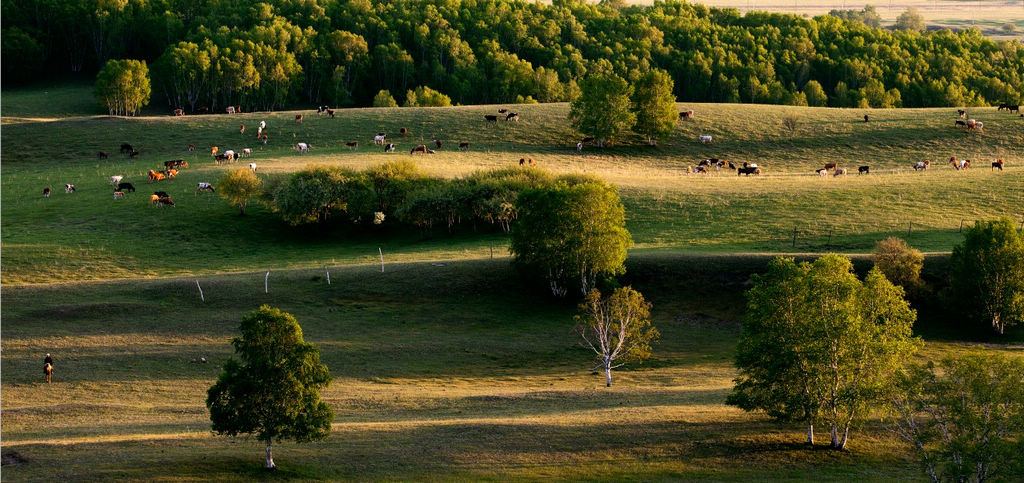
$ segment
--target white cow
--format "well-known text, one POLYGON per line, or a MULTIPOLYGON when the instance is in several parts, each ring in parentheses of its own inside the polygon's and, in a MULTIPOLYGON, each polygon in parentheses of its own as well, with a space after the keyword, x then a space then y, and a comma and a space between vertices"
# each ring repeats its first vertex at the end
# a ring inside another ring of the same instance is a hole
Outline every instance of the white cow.
POLYGON ((257 167, 256 163, 252 162, 254 163, 249 163, 249 169, 253 172, 255 173, 257 169, 257 167))
POLYGON ((241 153, 242 158, 243 157, 247 157, 251 155, 253 153, 252 152, 251 148, 244 148, 241 153))
POLYGON ((296 148, 298 152, 309 152, 310 148, 310 147, 307 143, 301 142, 296 144, 296 148))
POLYGON ((712 141, 712 136, 710 135, 701 135, 699 138, 700 142, 705 143, 703 144, 711 143, 712 141))
POLYGON ((233 106, 227 106, 226 109, 226 113, 229 114, 235 114, 236 112, 235 107, 233 106))
POLYGON ((374 143, 377 145, 384 145, 386 136, 384 135, 377 135, 375 136, 374 137, 374 143))
POLYGON ((233 161, 237 159, 236 153, 232 150, 225 150, 223 154, 227 157, 228 161, 233 161))
POLYGON ((115 186, 120 183, 123 179, 123 175, 115 175, 117 176, 112 176, 110 177, 110 181, 111 185, 115 185, 115 186))
POLYGON ((266 127, 266 122, 264 121, 260 121, 259 128, 260 131, 264 130, 266 127))

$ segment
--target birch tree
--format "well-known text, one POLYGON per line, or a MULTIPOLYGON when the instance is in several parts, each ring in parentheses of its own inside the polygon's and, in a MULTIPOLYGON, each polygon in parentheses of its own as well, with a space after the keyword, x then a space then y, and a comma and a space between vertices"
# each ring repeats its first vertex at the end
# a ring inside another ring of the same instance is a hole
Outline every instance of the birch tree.
POLYGON ((228 359, 216 383, 209 389, 206 404, 209 411, 213 431, 218 434, 232 436, 251 434, 266 445, 266 468, 272 470, 277 468, 273 460, 272 446, 274 441, 291 440, 298 442, 309 442, 325 439, 330 431, 333 412, 320 398, 320 391, 328 386, 331 378, 328 368, 320 361, 319 347, 303 340, 302 329, 293 316, 264 304, 257 310, 244 316, 239 327, 242 336, 233 339, 232 344, 239 359, 228 359))
POLYGON ((611 370, 630 362, 641 362, 651 356, 651 344, 661 335, 649 322, 651 304, 646 302, 641 294, 630 287, 617 288, 609 297, 603 298, 597 289, 591 290, 584 301, 579 307, 581 314, 575 317, 576 323, 575 330, 582 340, 582 344, 596 354, 598 365, 605 373, 606 387, 611 387, 611 370))
POLYGON ((636 133, 646 136, 649 145, 655 146, 659 137, 666 136, 672 133, 678 120, 676 104, 676 99, 673 93, 674 83, 671 77, 666 71, 659 69, 653 69, 640 77, 635 83, 633 95, 633 105, 636 118, 633 129, 636 133))
POLYGON ((969 318, 987 320, 995 331, 1002 335, 1007 327, 1024 321, 1024 237, 1017 231, 1009 217, 997 220, 981 221, 964 230, 964 242, 954 247, 951 259, 952 267, 952 288, 958 304, 964 308, 969 318))

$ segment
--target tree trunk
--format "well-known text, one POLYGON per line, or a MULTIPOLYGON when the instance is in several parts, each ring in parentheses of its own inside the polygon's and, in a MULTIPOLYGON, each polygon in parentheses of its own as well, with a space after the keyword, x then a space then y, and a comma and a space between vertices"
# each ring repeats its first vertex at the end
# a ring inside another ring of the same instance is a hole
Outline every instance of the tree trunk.
POLYGON ((840 439, 839 445, 837 449, 841 450, 845 450, 845 446, 848 440, 849 431, 850 427, 850 423, 847 423, 844 428, 841 440, 840 439))
POLYGON ((814 442, 813 423, 808 423, 807 436, 807 443, 808 445, 813 446, 814 442))
POLYGON ((272 456, 272 442, 268 439, 266 449, 266 462, 268 470, 276 470, 276 466, 273 461, 272 456))
POLYGON ((837 425, 833 424, 830 431, 831 436, 831 440, 830 449, 842 449, 838 446, 840 445, 837 425))
POLYGON ((610 364, 606 364, 605 367, 606 383, 606 387, 610 387, 611 385, 611 368, 610 364))

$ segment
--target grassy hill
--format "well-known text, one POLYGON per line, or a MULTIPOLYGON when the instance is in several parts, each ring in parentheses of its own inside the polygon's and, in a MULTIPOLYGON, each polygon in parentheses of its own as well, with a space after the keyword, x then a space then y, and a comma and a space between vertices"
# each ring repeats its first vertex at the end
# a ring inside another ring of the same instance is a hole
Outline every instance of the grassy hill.
POLYGON ((954 109, 859 110, 747 105, 680 105, 697 110, 696 120, 680 123, 675 133, 652 148, 636 137, 627 137, 612 148, 575 150, 579 135, 568 126, 566 104, 512 106, 523 119, 518 123, 485 124, 483 114, 495 113, 496 106, 342 110, 336 119, 318 118, 307 110, 304 124, 293 122, 295 112, 125 119, 102 116, 31 122, 10 108, 32 102, 5 101, 2 192, 4 283, 23 283, 178 275, 369 262, 381 247, 390 261, 442 260, 506 255, 504 237, 494 232, 427 233, 358 232, 342 227, 311 232, 286 226, 260 206, 244 218, 217 196, 193 194, 197 181, 215 181, 228 166, 217 166, 207 154, 211 146, 229 149, 251 148, 260 173, 286 173, 316 162, 361 168, 389 160, 414 159, 425 172, 451 178, 477 170, 517 165, 521 157, 533 157, 541 168, 557 173, 591 173, 618 185, 627 208, 627 222, 639 251, 788 252, 869 251, 878 238, 910 232, 910 243, 927 251, 948 251, 959 238, 960 222, 1003 215, 1018 216, 1023 203, 1024 119, 990 108, 972 110, 970 116, 986 122, 985 133, 968 133, 953 127, 954 109), (738 177, 726 170, 708 175, 686 175, 685 168, 708 156, 760 164, 765 174, 759 177, 738 177), (191 162, 177 179, 150 186, 145 173, 176 157, 191 162), (855 172, 858 165, 871 165, 872 175, 818 179, 813 170, 833 161, 855 172), (140 190, 125 200, 113 201, 107 178, 121 173, 140 190), (146 202, 153 189, 168 191, 179 205, 176 209, 156 209, 146 202), (408 149, 438 137, 445 143, 435 156, 409 156, 408 149), (388 155, 370 142, 377 131, 389 132, 400 151, 388 155), (942 162, 953 155, 974 160, 976 168, 960 174, 942 162), (268 145, 256 144, 253 129, 262 119, 267 122, 268 145), (143 153, 134 161, 116 153, 121 143, 130 143, 143 153), (780 126, 787 115, 800 119, 793 137, 780 126), (996 156, 1007 160, 1006 172, 991 172, 987 165, 996 156), (933 161, 932 169, 917 174, 910 165, 925 158, 933 161), (291 146, 300 141, 313 144, 312 153, 299 155, 291 146), (65 195, 60 188, 67 182, 78 186, 75 195, 65 195), (40 194, 44 186, 54 187, 54 196, 45 200, 40 194), (712 145, 697 142, 702 133, 715 136, 712 145), (471 142, 468 152, 455 149, 459 141, 471 142), (358 150, 346 149, 344 142, 359 140, 358 150), (96 159, 98 150, 112 153, 108 160, 96 159), (410 130, 406 138, 396 136, 401 126, 410 130))

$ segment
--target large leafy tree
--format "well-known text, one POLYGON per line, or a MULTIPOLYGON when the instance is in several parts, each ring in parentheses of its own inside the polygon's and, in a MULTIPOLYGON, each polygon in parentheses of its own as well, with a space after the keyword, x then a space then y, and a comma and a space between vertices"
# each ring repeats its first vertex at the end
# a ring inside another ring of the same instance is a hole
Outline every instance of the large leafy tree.
POLYGON ((762 410, 778 420, 803 422, 808 425, 808 443, 813 444, 813 424, 820 422, 830 429, 832 449, 845 449, 852 423, 868 414, 872 406, 886 394, 892 372, 918 346, 910 331, 915 315, 903 297, 902 289, 891 284, 876 268, 861 283, 853 273, 849 259, 836 255, 826 255, 808 264, 782 258, 772 261, 766 274, 754 277, 754 285, 748 293, 748 313, 738 342, 736 362, 740 372, 733 392, 726 403, 748 410, 762 410))
POLYGON ((356 178, 355 174, 337 167, 312 165, 293 174, 273 191, 273 206, 283 219, 293 225, 297 225, 318 222, 326 222, 334 211, 347 209, 348 182, 356 178))
POLYGON ((952 261, 952 289, 958 305, 966 309, 968 317, 978 320, 987 320, 999 334, 1003 334, 1007 326, 1019 323, 1024 319, 1024 237, 1017 231, 1009 217, 996 220, 980 221, 964 230, 964 241, 953 248, 952 261))
POLYGON ((135 115, 150 102, 151 88, 148 68, 145 61, 129 59, 108 61, 97 76, 95 86, 95 94, 100 103, 104 105, 112 115, 135 115))
POLYGON ((576 324, 575 329, 582 339, 584 346, 592 350, 598 359, 598 366, 604 370, 606 379, 606 388, 611 386, 611 370, 630 362, 639 362, 651 357, 651 345, 661 334, 650 324, 650 312, 651 304, 645 301, 642 294, 629 287, 617 288, 608 298, 602 298, 600 291, 593 289, 587 295, 584 301, 579 307, 580 315, 575 316, 576 324))
POLYGON ((246 168, 242 168, 229 171, 218 180, 220 196, 228 200, 233 205, 238 207, 240 211, 240 215, 244 217, 246 208, 250 199, 255 196, 259 196, 262 192, 262 182, 253 171, 246 168))
POLYGON ((523 190, 516 203, 518 222, 512 227, 510 250, 518 264, 539 274, 547 279, 554 296, 565 296, 571 286, 576 286, 584 297, 595 284, 601 274, 613 275, 623 273, 627 249, 632 245, 632 239, 625 226, 624 207, 614 188, 598 181, 588 179, 578 183, 559 182, 555 186, 523 190))
POLYGON ((632 130, 647 137, 649 145, 655 145, 659 137, 666 136, 672 133, 678 120, 676 105, 676 99, 673 93, 674 83, 671 77, 666 71, 659 69, 652 69, 640 77, 634 85, 633 102, 636 120, 632 130))
POLYGON ((632 88, 625 80, 614 74, 597 74, 586 77, 579 83, 580 95, 571 103, 569 117, 574 127, 584 134, 594 137, 598 146, 602 146, 619 134, 634 125, 636 117, 630 109, 632 88))
POLYGON ((231 358, 225 363, 216 383, 208 391, 207 403, 214 433, 231 436, 250 434, 266 444, 266 464, 268 469, 276 468, 272 455, 273 441, 292 440, 300 443, 321 440, 329 435, 333 412, 320 398, 321 389, 326 388, 331 379, 329 371, 320 360, 319 347, 304 341, 301 328, 293 316, 264 304, 257 310, 244 316, 239 327, 241 335, 231 341, 238 359, 231 358))

